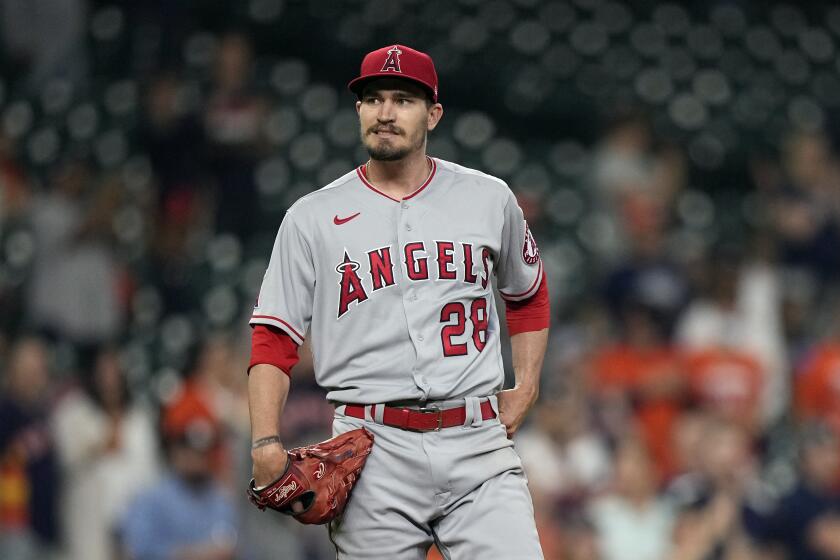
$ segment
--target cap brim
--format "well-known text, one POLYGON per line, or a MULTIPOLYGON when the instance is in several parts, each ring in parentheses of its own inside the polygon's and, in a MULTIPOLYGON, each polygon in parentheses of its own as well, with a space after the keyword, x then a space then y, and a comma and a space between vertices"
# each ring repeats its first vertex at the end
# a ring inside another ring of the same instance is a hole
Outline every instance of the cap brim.
POLYGON ((392 72, 383 72, 356 78, 348 83, 348 89, 360 98, 365 85, 371 81, 378 79, 387 78, 405 80, 420 86, 429 96, 433 102, 437 102, 433 87, 425 82, 414 78, 402 75, 396 75, 392 72))

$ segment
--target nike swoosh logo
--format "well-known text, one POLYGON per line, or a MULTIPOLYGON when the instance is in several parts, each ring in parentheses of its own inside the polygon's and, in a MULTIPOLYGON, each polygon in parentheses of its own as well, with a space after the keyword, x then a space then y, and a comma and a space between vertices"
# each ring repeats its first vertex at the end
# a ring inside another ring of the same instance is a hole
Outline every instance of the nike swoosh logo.
POLYGON ((357 213, 350 216, 346 218, 339 218, 338 215, 335 215, 333 220, 335 225, 341 225, 348 222, 361 214, 358 211, 357 213))

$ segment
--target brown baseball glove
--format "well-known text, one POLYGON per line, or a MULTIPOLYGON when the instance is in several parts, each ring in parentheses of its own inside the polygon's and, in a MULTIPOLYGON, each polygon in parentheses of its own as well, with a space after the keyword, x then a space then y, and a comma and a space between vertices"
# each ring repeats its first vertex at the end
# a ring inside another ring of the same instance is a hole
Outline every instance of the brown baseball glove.
POLYGON ((253 479, 249 483, 248 493, 250 500, 263 511, 267 507, 295 517, 300 522, 306 524, 325 524, 342 513, 355 483, 373 446, 373 435, 363 427, 311 446, 296 448, 288 451, 288 459, 285 471, 278 479, 264 488, 257 490, 253 479), (302 505, 302 511, 293 511, 292 506, 297 500, 302 505))

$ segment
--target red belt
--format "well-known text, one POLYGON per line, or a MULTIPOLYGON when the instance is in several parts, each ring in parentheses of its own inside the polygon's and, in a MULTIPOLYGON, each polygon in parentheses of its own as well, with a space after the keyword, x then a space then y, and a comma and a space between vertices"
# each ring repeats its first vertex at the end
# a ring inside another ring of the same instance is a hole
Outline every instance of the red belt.
MULTIPOLYGON (((426 408, 414 409, 385 406, 382 417, 382 424, 412 431, 422 432, 435 431, 445 428, 464 425, 466 418, 466 406, 442 410, 426 408)), ((349 416, 365 420, 365 406, 347 404, 344 413, 349 416)), ((497 417, 489 400, 481 403, 480 408, 483 421, 497 417)), ((371 405, 371 417, 375 417, 376 408, 384 405, 371 405)))

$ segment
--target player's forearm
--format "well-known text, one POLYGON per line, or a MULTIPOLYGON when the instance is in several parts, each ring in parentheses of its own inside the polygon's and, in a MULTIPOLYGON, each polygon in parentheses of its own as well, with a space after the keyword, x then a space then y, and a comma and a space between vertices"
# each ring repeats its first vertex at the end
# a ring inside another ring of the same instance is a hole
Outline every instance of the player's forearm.
POLYGON ((538 331, 524 332, 511 336, 512 359, 515 378, 517 388, 533 395, 535 401, 539 391, 539 380, 548 341, 548 329, 543 329, 538 331))
POLYGON ((524 420, 528 412, 536 401, 539 393, 539 377, 547 345, 548 329, 544 329, 537 331, 527 331, 518 333, 511 336, 512 355, 516 384, 513 389, 498 392, 499 420, 505 425, 508 437, 512 438, 524 420))
POLYGON ((277 367, 269 364, 256 364, 251 368, 248 381, 249 401, 252 432, 252 441, 258 442, 251 454, 254 465, 253 472, 255 484, 258 488, 266 486, 282 474, 286 467, 287 461, 286 453, 282 444, 275 442, 265 443, 257 440, 278 435, 280 418, 287 398, 290 382, 289 377, 277 367))
POLYGON ((279 434, 280 419, 289 391, 290 379, 284 372, 275 366, 267 364, 258 364, 250 369, 248 381, 249 403, 252 437, 252 441, 262 438, 279 434))

